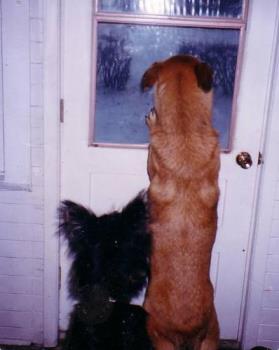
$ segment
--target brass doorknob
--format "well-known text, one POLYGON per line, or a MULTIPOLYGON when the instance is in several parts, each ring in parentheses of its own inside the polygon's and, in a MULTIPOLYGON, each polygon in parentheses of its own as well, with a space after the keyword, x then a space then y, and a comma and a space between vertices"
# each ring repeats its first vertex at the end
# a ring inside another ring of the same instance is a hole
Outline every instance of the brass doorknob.
POLYGON ((242 152, 237 155, 236 160, 237 164, 244 169, 248 169, 252 166, 253 162, 251 156, 248 152, 242 152))

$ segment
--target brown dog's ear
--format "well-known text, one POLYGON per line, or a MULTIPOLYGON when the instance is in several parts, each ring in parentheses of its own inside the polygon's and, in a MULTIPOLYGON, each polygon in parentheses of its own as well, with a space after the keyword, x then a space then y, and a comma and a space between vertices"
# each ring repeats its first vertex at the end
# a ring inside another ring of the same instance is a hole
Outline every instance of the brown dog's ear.
POLYGON ((152 87, 156 82, 157 81, 161 65, 160 63, 155 62, 155 63, 151 65, 151 67, 146 70, 142 77, 141 84, 141 90, 144 91, 152 87))
POLYGON ((208 92, 212 89, 213 81, 213 71, 209 65, 205 63, 200 63, 195 66, 195 73, 197 78, 198 86, 203 90, 206 92, 208 92))

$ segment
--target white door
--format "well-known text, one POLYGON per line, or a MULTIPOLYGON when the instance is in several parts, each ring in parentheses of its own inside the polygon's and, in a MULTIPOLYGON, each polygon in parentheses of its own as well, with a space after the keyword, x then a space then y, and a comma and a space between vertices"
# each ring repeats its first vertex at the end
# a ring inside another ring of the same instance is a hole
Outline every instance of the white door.
MULTIPOLYGON (((260 169, 257 163, 262 144, 262 138, 266 114, 265 97, 268 90, 273 49, 273 42, 276 14, 277 0, 264 1, 260 0, 252 0, 249 4, 247 29, 242 61, 238 67, 241 72, 236 88, 238 96, 234 108, 236 112, 231 127, 231 148, 221 155, 221 168, 220 179, 221 197, 219 205, 219 228, 213 255, 211 274, 215 287, 216 302, 221 329, 222 339, 240 339, 245 298, 245 284, 248 270, 250 247, 253 229, 253 219, 257 190, 257 179, 260 169), (242 151, 249 152, 254 164, 248 169, 241 168, 236 162, 236 156, 242 151)), ((97 147, 90 144, 92 129, 92 104, 95 81, 95 50, 102 49, 101 43, 96 43, 96 31, 100 25, 101 40, 107 40, 114 30, 109 30, 105 27, 113 22, 120 26, 126 23, 131 31, 136 31, 136 25, 168 25, 167 19, 157 15, 144 17, 130 14, 137 9, 128 9, 127 13, 107 14, 107 7, 116 2, 104 1, 99 3, 100 14, 92 22, 93 2, 89 0, 72 0, 63 2, 62 48, 62 96, 64 100, 64 121, 61 125, 61 165, 61 199, 70 199, 91 207, 98 213, 121 207, 141 189, 148 186, 148 178, 146 172, 147 149, 143 147, 116 146, 117 141, 107 142, 97 147)), ((71 303, 67 298, 66 280, 67 263, 63 253, 61 258, 62 276, 62 284, 60 296, 60 327, 65 330, 71 303)), ((104 103, 103 113, 107 113, 111 125, 120 117, 110 105, 110 99, 98 95, 96 104, 104 103)), ((230 18, 217 20, 218 24, 233 29, 245 28, 244 21, 240 18, 230 18)), ((128 88, 121 92, 123 109, 134 101, 129 101, 129 83, 128 88)), ((104 126, 102 135, 95 124, 95 132, 99 132, 100 139, 108 134, 111 138, 109 126, 104 126)), ((151 48, 147 47, 145 54, 137 58, 147 63, 151 48)), ((199 18, 202 27, 213 28, 210 18, 204 21, 199 18)), ((110 42, 110 46, 126 52, 126 46, 110 42)), ((185 23, 181 17, 173 21, 177 27, 182 27, 185 23)), ((197 26, 194 15, 188 26, 197 26)), ((161 1, 145 2, 158 5, 161 1)), ((240 40, 245 32, 241 29, 240 40)), ((127 47, 132 41, 127 40, 127 47)), ((235 0, 236 5, 242 1, 235 0)), ((154 46, 158 38, 154 38, 154 46)), ((168 43, 166 37, 163 42, 168 43)), ((99 119, 102 114, 99 110, 99 119)), ((185 6, 181 11, 187 10, 185 6)))

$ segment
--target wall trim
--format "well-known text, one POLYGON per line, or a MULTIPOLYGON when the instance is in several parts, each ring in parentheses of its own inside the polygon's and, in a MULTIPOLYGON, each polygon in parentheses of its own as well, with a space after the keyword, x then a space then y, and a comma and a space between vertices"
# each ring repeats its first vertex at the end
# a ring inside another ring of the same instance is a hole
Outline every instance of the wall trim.
POLYGON ((44 2, 44 71, 44 231, 45 235, 44 240, 44 265, 43 328, 43 338, 44 346, 49 347, 53 347, 57 345, 58 338, 59 310, 59 240, 55 233, 57 230, 57 218, 56 213, 60 195, 60 137, 59 111, 60 89, 60 0, 48 0, 44 2))

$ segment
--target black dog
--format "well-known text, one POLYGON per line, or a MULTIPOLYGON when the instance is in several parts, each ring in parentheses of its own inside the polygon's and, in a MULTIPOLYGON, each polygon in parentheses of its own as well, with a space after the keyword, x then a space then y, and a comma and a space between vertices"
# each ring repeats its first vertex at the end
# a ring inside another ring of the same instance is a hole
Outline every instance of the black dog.
POLYGON ((70 270, 69 289, 71 296, 78 301, 72 312, 69 327, 63 345, 63 350, 145 350, 152 349, 145 327, 146 314, 141 307, 128 304, 132 297, 137 296, 146 283, 149 272, 150 238, 147 228, 148 220, 148 211, 144 193, 142 192, 120 212, 114 212, 98 217, 91 211, 71 201, 63 201, 59 209, 60 231, 67 240, 70 254, 74 259, 70 270))

